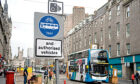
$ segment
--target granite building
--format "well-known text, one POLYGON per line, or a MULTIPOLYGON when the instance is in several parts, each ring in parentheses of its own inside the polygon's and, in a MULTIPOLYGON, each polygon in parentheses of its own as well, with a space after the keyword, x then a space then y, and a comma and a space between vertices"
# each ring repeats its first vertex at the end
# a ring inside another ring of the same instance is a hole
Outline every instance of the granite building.
MULTIPOLYGON (((68 32, 75 26, 78 24, 79 24, 80 21, 84 19, 89 15, 87 14, 85 14, 85 8, 83 7, 78 6, 74 6, 73 9, 73 13, 71 14, 66 14, 66 19, 64 23, 64 39, 65 37, 64 42, 64 46, 63 47, 64 51, 63 49, 64 59, 66 58, 67 60, 67 55, 66 55, 68 52, 69 51, 65 48, 68 48, 68 44, 67 44, 69 41, 67 39, 68 32)), ((65 62, 66 64, 66 60, 62 60, 64 64, 65 62)))
POLYGON ((119 78, 128 79, 130 79, 132 73, 136 73, 137 70, 140 74, 140 41, 139 31, 140 33, 140 0, 108 0, 108 2, 101 7, 96 11, 95 11, 93 15, 90 15, 85 19, 81 21, 68 32, 68 34, 65 39, 65 50, 67 51, 66 56, 67 57, 70 53, 86 49, 90 48, 90 45, 93 44, 97 44, 99 49, 107 49, 109 53, 109 59, 110 57, 109 63, 110 67, 109 68, 110 73, 112 73, 112 69, 114 68, 118 69, 118 73, 117 73, 119 78))
POLYGON ((3 8, 0 0, 0 54, 1 54, 3 61, 4 59, 5 64, 10 64, 10 62, 12 59, 11 47, 10 42, 11 34, 12 26, 12 22, 11 17, 8 16, 8 5, 7 0, 5 0, 5 3, 3 8))

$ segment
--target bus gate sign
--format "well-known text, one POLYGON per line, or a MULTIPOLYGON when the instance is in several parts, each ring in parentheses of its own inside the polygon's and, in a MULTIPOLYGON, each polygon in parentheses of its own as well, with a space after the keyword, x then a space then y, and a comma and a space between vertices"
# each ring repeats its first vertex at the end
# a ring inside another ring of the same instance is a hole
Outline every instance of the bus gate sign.
POLYGON ((58 19, 53 18, 55 17, 49 16, 45 16, 42 18, 41 19, 39 23, 39 28, 42 34, 48 37, 52 37, 57 35, 59 31, 59 24, 57 20, 58 19))
POLYGON ((50 14, 35 12, 34 17, 34 55, 37 57, 43 57, 54 58, 58 59, 56 58, 61 58, 62 56, 62 42, 64 35, 64 27, 63 29, 64 21, 63 16, 59 15, 50 14), (49 45, 47 44, 50 43, 49 45))

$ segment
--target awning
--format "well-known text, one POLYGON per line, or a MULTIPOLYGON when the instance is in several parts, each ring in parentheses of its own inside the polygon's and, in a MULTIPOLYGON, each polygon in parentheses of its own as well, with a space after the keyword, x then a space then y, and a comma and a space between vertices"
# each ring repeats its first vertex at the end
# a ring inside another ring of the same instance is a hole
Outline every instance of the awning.
POLYGON ((135 58, 135 62, 140 62, 140 55, 136 55, 135 58))
POLYGON ((134 63, 133 62, 133 56, 128 56, 124 57, 124 62, 134 63))
POLYGON ((121 58, 120 57, 118 58, 110 58, 109 60, 109 64, 121 64, 121 58))

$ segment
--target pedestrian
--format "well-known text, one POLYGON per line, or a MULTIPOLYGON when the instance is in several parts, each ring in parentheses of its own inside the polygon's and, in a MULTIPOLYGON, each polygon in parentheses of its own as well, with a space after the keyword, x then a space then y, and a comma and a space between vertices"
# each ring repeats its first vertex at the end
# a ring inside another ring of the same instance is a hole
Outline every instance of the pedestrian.
POLYGON ((4 77, 6 77, 6 68, 4 68, 4 77))
POLYGON ((139 78, 139 74, 137 70, 136 73, 136 75, 135 76, 137 84, 140 84, 138 82, 139 78))
POLYGON ((28 74, 27 67, 25 67, 24 72, 24 84, 28 83, 27 82, 27 80, 28 74))
POLYGON ((133 73, 132 76, 131 74, 132 84, 134 84, 135 75, 133 73))
POLYGON ((49 72, 49 78, 51 81, 53 74, 53 72, 52 67, 49 72))
POLYGON ((48 75, 48 68, 44 73, 44 80, 48 75))

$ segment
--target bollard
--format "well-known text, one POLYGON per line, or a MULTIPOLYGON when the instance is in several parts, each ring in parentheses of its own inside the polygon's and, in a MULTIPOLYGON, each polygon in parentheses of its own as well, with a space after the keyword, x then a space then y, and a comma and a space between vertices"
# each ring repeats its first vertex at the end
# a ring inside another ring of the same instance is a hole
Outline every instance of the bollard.
POLYGON ((64 80, 64 84, 66 84, 66 80, 64 80))

